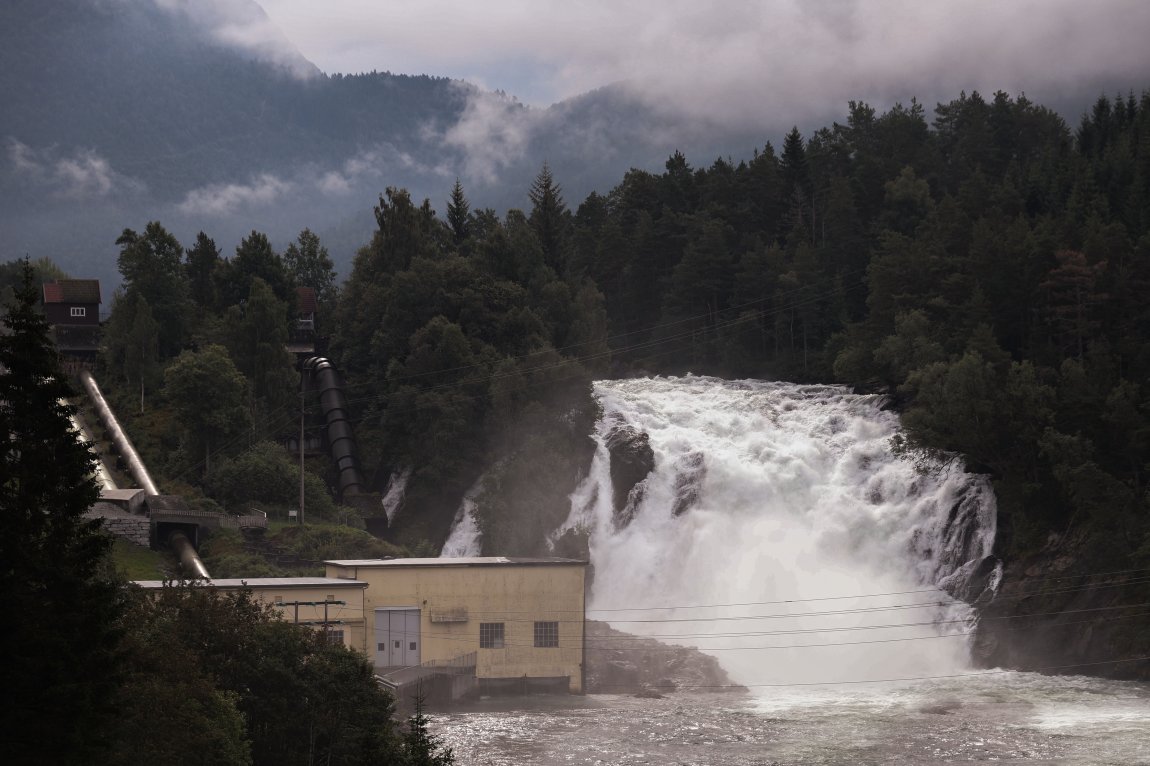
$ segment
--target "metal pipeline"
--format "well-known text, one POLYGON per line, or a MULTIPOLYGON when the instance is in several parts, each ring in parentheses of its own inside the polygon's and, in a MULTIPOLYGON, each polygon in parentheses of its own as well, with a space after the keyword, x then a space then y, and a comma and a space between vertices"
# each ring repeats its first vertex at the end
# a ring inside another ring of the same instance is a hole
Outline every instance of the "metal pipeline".
MULTIPOLYGON (((107 469, 102 457, 97 454, 96 460, 97 460, 95 476, 97 480, 105 489, 114 490, 118 488, 116 483, 107 469)), ((95 441, 91 433, 77 413, 69 416, 74 429, 77 434, 77 438, 81 441, 93 445, 95 441)))
MULTIPOLYGON (((124 430, 119 423, 90 372, 84 369, 80 374, 80 379, 103 425, 109 433, 120 456, 126 464, 130 475, 146 495, 153 496, 161 494, 151 477, 142 459, 124 430)), ((178 556, 184 571, 193 577, 210 579, 210 575, 191 541, 184 532, 178 530, 169 535, 167 543, 178 556)))
POLYGON ((304 369, 315 383, 326 422, 328 442, 332 460, 336 468, 342 498, 363 493, 363 479, 359 470, 355 440, 345 404, 342 388, 337 372, 330 360, 322 357, 312 357, 304 362, 304 369))
POLYGON ((160 493, 135 448, 113 413, 90 372, 84 369, 80 374, 80 379, 100 419, 109 433, 118 452, 126 464, 130 474, 137 484, 147 495, 156 495, 160 493))
POLYGON ((168 538, 169 547, 177 553, 184 571, 192 577, 206 579, 211 579, 209 572, 185 533, 181 531, 174 531, 168 538))

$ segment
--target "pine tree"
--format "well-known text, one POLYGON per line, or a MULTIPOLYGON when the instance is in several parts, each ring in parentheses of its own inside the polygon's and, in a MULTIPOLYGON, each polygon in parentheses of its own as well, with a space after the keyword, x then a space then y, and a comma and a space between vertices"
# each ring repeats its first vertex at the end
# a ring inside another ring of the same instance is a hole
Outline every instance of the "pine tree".
POLYGON ((215 278, 216 269, 221 263, 220 251, 213 240, 202 231, 198 233, 195 245, 185 252, 186 261, 185 268, 190 287, 191 296, 202 311, 212 311, 217 307, 218 299, 215 278))
POLYGON ((3 320, 7 334, 0 336, 0 432, 6 440, 0 459, 0 597, 8 619, 0 632, 0 654, 4 659, 0 679, 0 735, 6 763, 98 763, 104 748, 104 725, 113 713, 110 700, 117 684, 117 621, 123 609, 119 587, 103 575, 110 539, 102 533, 99 522, 83 518, 100 493, 93 477, 94 461, 89 446, 78 441, 69 419, 75 409, 64 401, 74 394, 60 368, 47 322, 37 308, 38 292, 30 265, 24 261, 24 280, 3 320))
POLYGON ((461 183, 457 177, 451 192, 451 197, 447 207, 447 220, 452 232, 454 243, 458 248, 466 240, 470 232, 470 209, 468 201, 464 193, 461 183))
POLYGON ((421 693, 415 697, 414 711, 408 722, 408 731, 401 737, 406 766, 451 766, 455 763, 454 754, 451 748, 444 747, 441 738, 429 732, 429 718, 423 713, 424 701, 421 693))
POLYGON ((548 164, 544 163, 542 169, 532 184, 529 196, 533 206, 529 220, 536 233, 543 252, 545 263, 555 269, 557 273, 562 273, 566 263, 569 242, 570 216, 561 194, 561 188, 555 181, 548 164))

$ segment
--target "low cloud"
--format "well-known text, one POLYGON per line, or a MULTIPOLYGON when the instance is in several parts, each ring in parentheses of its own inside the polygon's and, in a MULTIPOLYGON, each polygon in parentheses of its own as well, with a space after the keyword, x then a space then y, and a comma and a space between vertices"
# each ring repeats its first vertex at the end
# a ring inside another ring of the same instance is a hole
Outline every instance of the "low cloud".
POLYGON ((262 174, 246 183, 213 184, 190 191, 176 208, 182 213, 191 216, 222 217, 270 205, 282 199, 296 188, 296 184, 271 174, 262 174))
MULTIPOLYGON (((374 0, 263 0, 264 5, 306 55, 328 72, 384 70, 465 78, 522 96, 544 105, 620 81, 650 106, 704 122, 739 127, 770 122, 800 123, 844 108, 848 99, 864 99, 881 106, 916 95, 926 103, 956 96, 960 90, 1025 92, 1039 100, 1058 97, 1074 88, 1141 86, 1150 67, 1150 49, 1144 37, 1150 26, 1150 4, 1140 0, 955 0, 951 2, 912 0, 769 0, 708 4, 690 0, 587 0, 578 4, 556 0, 492 0, 483 4, 458 0, 422 0, 418 3, 381 3, 374 0)), ((481 126, 490 121, 475 113, 472 123, 481 126)), ((469 128, 464 125, 460 141, 469 142, 469 128)))
POLYGON ((430 167, 414 158, 410 153, 402 151, 390 144, 385 143, 349 158, 337 169, 311 172, 316 179, 315 186, 325 196, 341 197, 359 193, 368 188, 378 191, 381 187, 394 182, 396 178, 405 178, 413 175, 451 178, 451 172, 445 165, 430 167))
POLYGON ((502 93, 485 91, 459 82, 458 87, 466 91, 467 100, 465 108, 458 121, 439 133, 429 127, 430 132, 449 148, 459 151, 462 156, 462 174, 470 179, 490 184, 497 181, 500 171, 523 158, 536 128, 541 124, 542 113, 525 107, 513 98, 502 93))
POLYGON ((153 0, 157 6, 170 12, 181 14, 219 43, 239 48, 260 59, 276 64, 297 77, 305 79, 319 75, 319 70, 302 56, 297 49, 254 0, 237 1, 233 0, 153 0))
POLYGON ((110 162, 94 150, 87 148, 76 148, 69 154, 61 154, 55 147, 36 149, 10 136, 6 141, 6 153, 14 175, 29 183, 45 188, 55 197, 80 200, 106 198, 123 193, 137 193, 144 189, 142 182, 115 171, 110 162))

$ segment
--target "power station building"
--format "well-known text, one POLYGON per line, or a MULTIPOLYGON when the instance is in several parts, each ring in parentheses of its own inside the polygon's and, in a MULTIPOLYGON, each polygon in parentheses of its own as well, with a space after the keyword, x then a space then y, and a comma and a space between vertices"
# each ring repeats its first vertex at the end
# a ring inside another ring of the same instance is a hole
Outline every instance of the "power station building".
POLYGON ((365 634, 362 649, 380 671, 420 665, 443 665, 474 653, 475 674, 480 691, 549 689, 583 693, 585 584, 586 562, 571 559, 547 558, 466 557, 365 560, 333 560, 325 562, 327 578, 367 583, 364 593, 365 634))
MULTIPOLYGON (((584 691, 585 561, 556 558, 467 557, 348 560, 325 561, 326 577, 219 579, 205 581, 204 586, 223 591, 251 590, 254 597, 277 608, 282 619, 326 631, 330 640, 363 652, 383 678, 419 678, 418 669, 467 668, 480 692, 584 691)), ((162 588, 163 581, 138 581, 141 588, 162 588)))

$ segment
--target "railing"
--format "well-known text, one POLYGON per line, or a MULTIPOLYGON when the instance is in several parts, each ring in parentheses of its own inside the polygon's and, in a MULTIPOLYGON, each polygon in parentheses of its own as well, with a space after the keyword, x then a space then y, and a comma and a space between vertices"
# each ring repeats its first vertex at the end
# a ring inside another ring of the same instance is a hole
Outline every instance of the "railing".
POLYGON ((381 675, 377 674, 376 679, 382 684, 394 690, 432 676, 445 676, 449 677, 466 676, 474 676, 477 663, 477 652, 473 651, 447 660, 431 660, 418 665, 399 668, 381 675))
POLYGON ((244 528, 267 528, 268 524, 268 520, 266 512, 253 508, 254 513, 237 516, 222 516, 219 523, 221 527, 246 529, 244 528))

